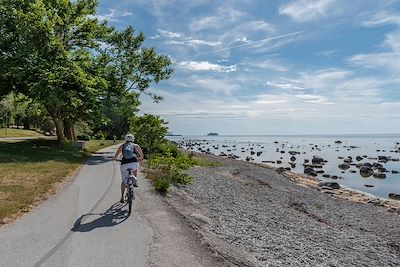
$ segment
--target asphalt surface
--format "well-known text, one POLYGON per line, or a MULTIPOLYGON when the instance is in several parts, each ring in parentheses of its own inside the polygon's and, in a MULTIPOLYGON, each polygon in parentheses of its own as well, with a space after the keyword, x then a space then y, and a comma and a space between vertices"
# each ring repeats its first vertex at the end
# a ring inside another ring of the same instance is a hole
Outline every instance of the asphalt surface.
POLYGON ((88 160, 72 183, 68 185, 60 192, 20 219, 13 223, 0 228, 0 266, 138 266, 146 266, 146 260, 149 254, 153 238, 153 230, 138 210, 138 203, 143 196, 144 187, 140 187, 145 181, 140 178, 132 214, 128 215, 126 205, 119 203, 120 185, 119 163, 111 160, 116 147, 112 147, 103 150, 88 160))

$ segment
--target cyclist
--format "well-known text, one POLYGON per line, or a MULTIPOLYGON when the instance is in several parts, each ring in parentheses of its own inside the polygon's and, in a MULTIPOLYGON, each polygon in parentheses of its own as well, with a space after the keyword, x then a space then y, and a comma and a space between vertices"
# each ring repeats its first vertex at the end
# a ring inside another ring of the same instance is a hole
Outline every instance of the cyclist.
POLYGON ((136 179, 134 186, 137 187, 137 174, 139 165, 139 161, 141 161, 144 159, 144 155, 140 146, 134 143, 135 138, 133 134, 127 134, 125 137, 125 143, 120 146, 114 156, 112 160, 116 160, 122 155, 121 165, 120 170, 121 168, 121 180, 122 178, 121 187, 121 198, 120 202, 123 203, 124 201, 124 195, 127 181, 128 173, 129 175, 128 169, 133 169, 133 173, 136 179))

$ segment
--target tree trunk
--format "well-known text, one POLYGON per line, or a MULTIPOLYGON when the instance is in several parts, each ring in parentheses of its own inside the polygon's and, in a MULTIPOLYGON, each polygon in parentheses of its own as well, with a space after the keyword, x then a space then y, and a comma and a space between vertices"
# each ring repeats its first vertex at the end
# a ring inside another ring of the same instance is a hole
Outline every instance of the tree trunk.
POLYGON ((23 128, 26 130, 30 130, 31 129, 30 126, 29 119, 27 118, 26 117, 23 121, 23 128))
POLYGON ((75 122, 71 119, 65 119, 63 120, 64 124, 64 133, 66 138, 71 141, 77 141, 77 139, 75 134, 74 125, 75 127, 75 122))
POLYGON ((53 120, 54 123, 56 127, 56 132, 58 141, 60 144, 64 144, 65 140, 63 130, 63 122, 59 113, 59 109, 56 105, 52 104, 46 104, 46 109, 48 110, 49 114, 53 120))

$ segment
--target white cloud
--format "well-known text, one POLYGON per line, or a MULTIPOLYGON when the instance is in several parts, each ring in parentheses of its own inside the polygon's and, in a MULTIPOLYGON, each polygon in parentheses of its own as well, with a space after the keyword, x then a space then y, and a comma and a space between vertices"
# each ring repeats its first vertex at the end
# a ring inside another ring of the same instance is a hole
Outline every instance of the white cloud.
POLYGON ((131 16, 134 14, 131 12, 126 11, 122 13, 121 16, 122 17, 131 16))
POLYGON ((195 46, 199 45, 212 46, 217 46, 221 45, 221 42, 215 42, 202 40, 196 39, 187 39, 189 40, 185 40, 184 43, 195 46))
POLYGON ((243 23, 242 23, 235 29, 238 31, 243 30, 249 32, 261 32, 272 33, 276 31, 275 27, 271 24, 261 20, 258 20, 254 21, 250 21, 243 23))
POLYGON ((178 66, 188 69, 196 71, 207 71, 226 72, 233 72, 237 70, 237 66, 236 65, 226 66, 211 63, 207 61, 182 61, 178 63, 178 66))
POLYGON ((245 13, 234 8, 230 6, 220 6, 217 10, 216 15, 210 16, 197 17, 193 18, 189 25, 189 29, 194 32, 213 29, 219 29, 236 22, 241 18, 245 16, 245 13))
MULTIPOLYGON (((295 31, 297 32, 292 32, 290 33, 273 36, 253 41, 251 41, 244 43, 234 45, 218 49, 211 51, 196 54, 198 55, 196 56, 220 52, 223 52, 228 51, 235 48, 251 46, 261 47, 273 41, 277 41, 278 40, 291 38, 295 36, 299 35, 303 33, 303 31, 295 31)), ((284 44, 288 43, 284 40, 284 44)))
POLYGON ((359 54, 351 57, 347 59, 347 62, 352 65, 367 68, 386 70, 398 72, 400 71, 400 31, 397 31, 386 35, 385 41, 381 45, 388 50, 388 52, 377 53, 365 54, 359 54))
POLYGON ((183 34, 181 33, 173 32, 160 29, 156 30, 164 37, 169 38, 179 38, 183 36, 183 34))
POLYGON ((119 21, 116 17, 115 13, 116 13, 115 9, 109 9, 109 13, 108 14, 100 15, 101 14, 93 15, 89 15, 90 18, 96 18, 98 21, 102 22, 103 21, 115 22, 119 22, 119 21))
POLYGON ((362 25, 366 27, 375 27, 384 25, 389 24, 395 24, 400 25, 400 15, 386 12, 381 12, 377 14, 376 14, 372 17, 362 22, 362 25))
POLYGON ((247 63, 248 66, 257 67, 257 68, 266 69, 272 70, 280 72, 285 72, 289 70, 290 69, 288 66, 280 64, 270 59, 268 59, 263 61, 257 62, 251 62, 247 63))
POLYGON ((283 82, 273 81, 271 82, 267 82, 267 85, 270 86, 279 88, 287 90, 304 90, 305 88, 295 84, 288 82, 283 82))
POLYGON ((191 37, 187 37, 182 33, 168 31, 160 29, 158 29, 158 32, 164 37, 168 39, 165 43, 177 45, 198 46, 202 45, 203 46, 210 46, 212 47, 221 45, 221 43, 217 41, 208 41, 199 39, 195 39, 191 37))
POLYGON ((306 94, 304 95, 296 95, 296 97, 301 99, 304 100, 305 103, 322 104, 326 105, 330 105, 334 104, 334 103, 330 101, 324 96, 314 95, 310 95, 306 94))
POLYGON ((334 4, 335 0, 295 0, 279 8, 279 13, 288 16, 297 21, 301 21, 302 22, 315 20, 325 16, 329 13, 328 12, 335 8, 334 4))

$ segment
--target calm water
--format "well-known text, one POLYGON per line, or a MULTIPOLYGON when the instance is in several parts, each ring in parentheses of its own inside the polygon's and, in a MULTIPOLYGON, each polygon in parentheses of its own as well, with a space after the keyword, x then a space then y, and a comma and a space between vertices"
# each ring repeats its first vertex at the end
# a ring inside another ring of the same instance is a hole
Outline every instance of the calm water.
POLYGON ((344 171, 337 166, 344 161, 338 157, 346 158, 350 155, 353 159, 353 163, 378 162, 378 156, 386 156, 395 159, 400 159, 400 135, 344 135, 340 136, 328 135, 322 136, 172 136, 168 138, 172 141, 181 142, 183 148, 190 149, 196 151, 203 150, 218 155, 222 152, 239 156, 239 160, 244 160, 249 156, 254 158, 253 162, 272 161, 276 163, 267 163, 268 164, 277 167, 290 167, 293 173, 303 173, 304 169, 303 163, 305 159, 311 160, 314 156, 319 156, 328 161, 323 168, 326 174, 339 176, 341 179, 322 178, 322 174, 318 174, 318 179, 329 181, 336 181, 343 186, 374 195, 383 198, 388 198, 388 193, 400 193, 400 174, 394 174, 390 171, 400 171, 400 162, 391 160, 385 163, 380 162, 387 170, 385 179, 377 179, 372 176, 365 178, 359 174, 359 170, 355 165, 344 171), (291 161, 289 151, 296 151, 301 153, 296 155, 296 161, 291 161), (359 161, 355 160, 357 156, 368 156, 359 161), (251 155, 251 151, 258 152, 262 152, 259 157, 257 154, 251 155), (281 160, 282 164, 277 164, 276 160, 281 160), (341 144, 336 144, 335 141, 341 141, 341 144), (364 185, 369 185, 374 187, 367 187, 364 185), (351 170, 357 172, 352 174, 351 170))

